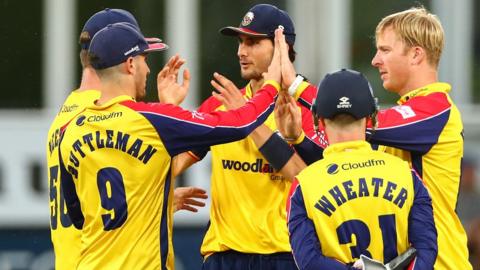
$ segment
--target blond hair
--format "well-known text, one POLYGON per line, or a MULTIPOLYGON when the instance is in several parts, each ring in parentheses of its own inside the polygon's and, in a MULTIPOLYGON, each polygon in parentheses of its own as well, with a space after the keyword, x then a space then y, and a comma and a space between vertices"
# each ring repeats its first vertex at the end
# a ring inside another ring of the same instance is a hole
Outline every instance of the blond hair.
POLYGON ((409 48, 416 46, 422 47, 426 51, 428 63, 438 68, 438 66, 444 45, 444 30, 437 16, 429 12, 423 7, 413 7, 409 9, 389 15, 383 18, 377 26, 376 31, 376 39, 390 26, 403 43, 409 48))

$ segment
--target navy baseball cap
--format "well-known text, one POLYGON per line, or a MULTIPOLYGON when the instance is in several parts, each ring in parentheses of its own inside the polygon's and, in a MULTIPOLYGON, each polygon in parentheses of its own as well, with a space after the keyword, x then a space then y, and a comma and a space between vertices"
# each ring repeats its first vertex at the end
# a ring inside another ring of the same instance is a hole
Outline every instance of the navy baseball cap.
POLYGON ((295 44, 295 31, 293 22, 286 12, 270 4, 259 4, 252 7, 245 15, 239 27, 228 26, 220 29, 220 33, 229 36, 237 36, 241 34, 258 37, 268 37, 273 38, 275 30, 280 26, 283 26, 283 31, 287 43, 291 45, 295 44))
POLYGON ((162 43, 148 43, 140 32, 132 25, 128 23, 115 23, 107 26, 96 33, 90 42, 89 53, 92 57, 92 66, 96 69, 105 69, 119 64, 127 60, 128 58, 154 51, 161 51, 166 49, 169 47, 162 43))
POLYGON ((330 119, 339 114, 345 113, 351 115, 356 119, 360 119, 371 115, 377 111, 377 104, 376 99, 373 95, 373 91, 367 78, 361 73, 353 70, 346 69, 342 69, 336 72, 327 74, 319 84, 316 99, 312 107, 312 112, 317 116, 323 118, 330 119))
MULTIPOLYGON (((137 29, 137 31, 140 31, 140 28, 134 16, 129 12, 125 10, 121 9, 111 9, 107 8, 103 10, 96 13, 89 18, 83 27, 82 32, 87 32, 91 39, 87 42, 80 42, 81 48, 87 50, 93 37, 97 32, 105 27, 110 24, 118 23, 123 22, 129 23, 137 29)), ((159 43, 162 41, 158 38, 145 38, 148 43, 159 43)))

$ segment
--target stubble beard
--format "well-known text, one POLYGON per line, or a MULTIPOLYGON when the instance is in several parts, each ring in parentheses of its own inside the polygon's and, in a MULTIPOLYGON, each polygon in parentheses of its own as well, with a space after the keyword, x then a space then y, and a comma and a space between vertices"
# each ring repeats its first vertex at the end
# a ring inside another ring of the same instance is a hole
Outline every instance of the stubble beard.
POLYGON ((259 80, 263 79, 263 77, 261 73, 254 71, 241 71, 241 77, 245 80, 259 80))

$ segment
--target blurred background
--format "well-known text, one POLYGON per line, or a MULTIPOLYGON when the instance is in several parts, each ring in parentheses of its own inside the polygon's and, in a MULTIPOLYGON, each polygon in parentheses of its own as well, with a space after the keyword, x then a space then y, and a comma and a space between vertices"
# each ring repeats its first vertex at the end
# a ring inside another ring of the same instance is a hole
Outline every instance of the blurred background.
MULTIPOLYGON (((96 12, 107 7, 127 9, 134 14, 146 36, 158 36, 171 46, 167 52, 149 55, 150 75, 148 101, 156 101, 155 75, 171 55, 178 53, 187 60, 187 67, 193 72, 189 96, 182 106, 193 109, 212 92, 210 82, 213 72, 222 73, 234 81, 239 88, 247 83, 241 79, 236 55, 237 39, 219 35, 218 30, 227 25, 238 26, 249 7, 259 3, 270 3, 288 11, 294 22, 297 35, 295 47, 298 54, 295 64, 298 72, 303 74, 315 84, 328 72, 344 67, 360 70, 368 77, 384 108, 396 102, 396 96, 383 90, 378 72, 369 64, 375 52, 374 31, 377 24, 385 15, 417 5, 423 5, 441 18, 446 34, 446 45, 440 65, 440 80, 451 83, 453 87, 451 94, 463 115, 465 134, 465 157, 457 211, 469 235, 472 262, 475 269, 480 269, 480 181, 479 176, 480 154, 480 23, 480 2, 471 0, 442 0, 420 1, 394 0, 291 0, 269 1, 179 0, 113 0, 91 1, 69 0, 42 0, 28 1, 0 0, 0 40, 2 55, 0 62, 0 77, 3 85, 0 101, 0 200, 0 270, 20 269, 39 270, 53 269, 53 256, 49 231, 49 205, 45 159, 45 144, 49 125, 68 93, 79 84, 81 72, 78 37, 85 21, 96 12)), ((200 269, 199 247, 208 221, 208 205, 198 213, 176 213, 174 236, 177 269, 200 269)), ((209 157, 194 166, 177 181, 177 185, 195 185, 209 190, 209 157)))

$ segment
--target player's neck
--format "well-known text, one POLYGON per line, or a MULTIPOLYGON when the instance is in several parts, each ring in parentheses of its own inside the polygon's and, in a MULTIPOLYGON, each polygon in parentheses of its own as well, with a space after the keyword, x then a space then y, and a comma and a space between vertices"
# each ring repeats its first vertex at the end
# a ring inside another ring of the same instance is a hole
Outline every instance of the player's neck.
POLYGON ((324 124, 325 130, 328 140, 330 144, 352 141, 366 140, 366 136, 365 138, 366 121, 361 119, 361 122, 356 122, 352 124, 347 125, 337 126, 333 124, 327 124, 329 123, 324 124))
POLYGON ((409 80, 399 92, 397 93, 401 96, 403 96, 407 94, 412 91, 433 83, 438 82, 438 73, 436 69, 434 68, 424 68, 426 69, 416 71, 412 73, 409 80))
POLYGON ((125 78, 120 78, 116 79, 105 80, 101 82, 101 96, 96 102, 97 105, 101 105, 116 97, 124 95, 130 96, 135 98, 135 88, 134 83, 129 81, 125 81, 125 78))
POLYGON ((101 85, 100 79, 98 77, 95 71, 92 67, 85 67, 82 72, 82 76, 80 85, 78 89, 78 91, 88 90, 95 89, 99 89, 101 85))
POLYGON ((258 90, 262 87, 264 82, 263 78, 259 80, 251 79, 249 83, 252 91, 252 96, 255 95, 255 94, 257 91, 258 90))

